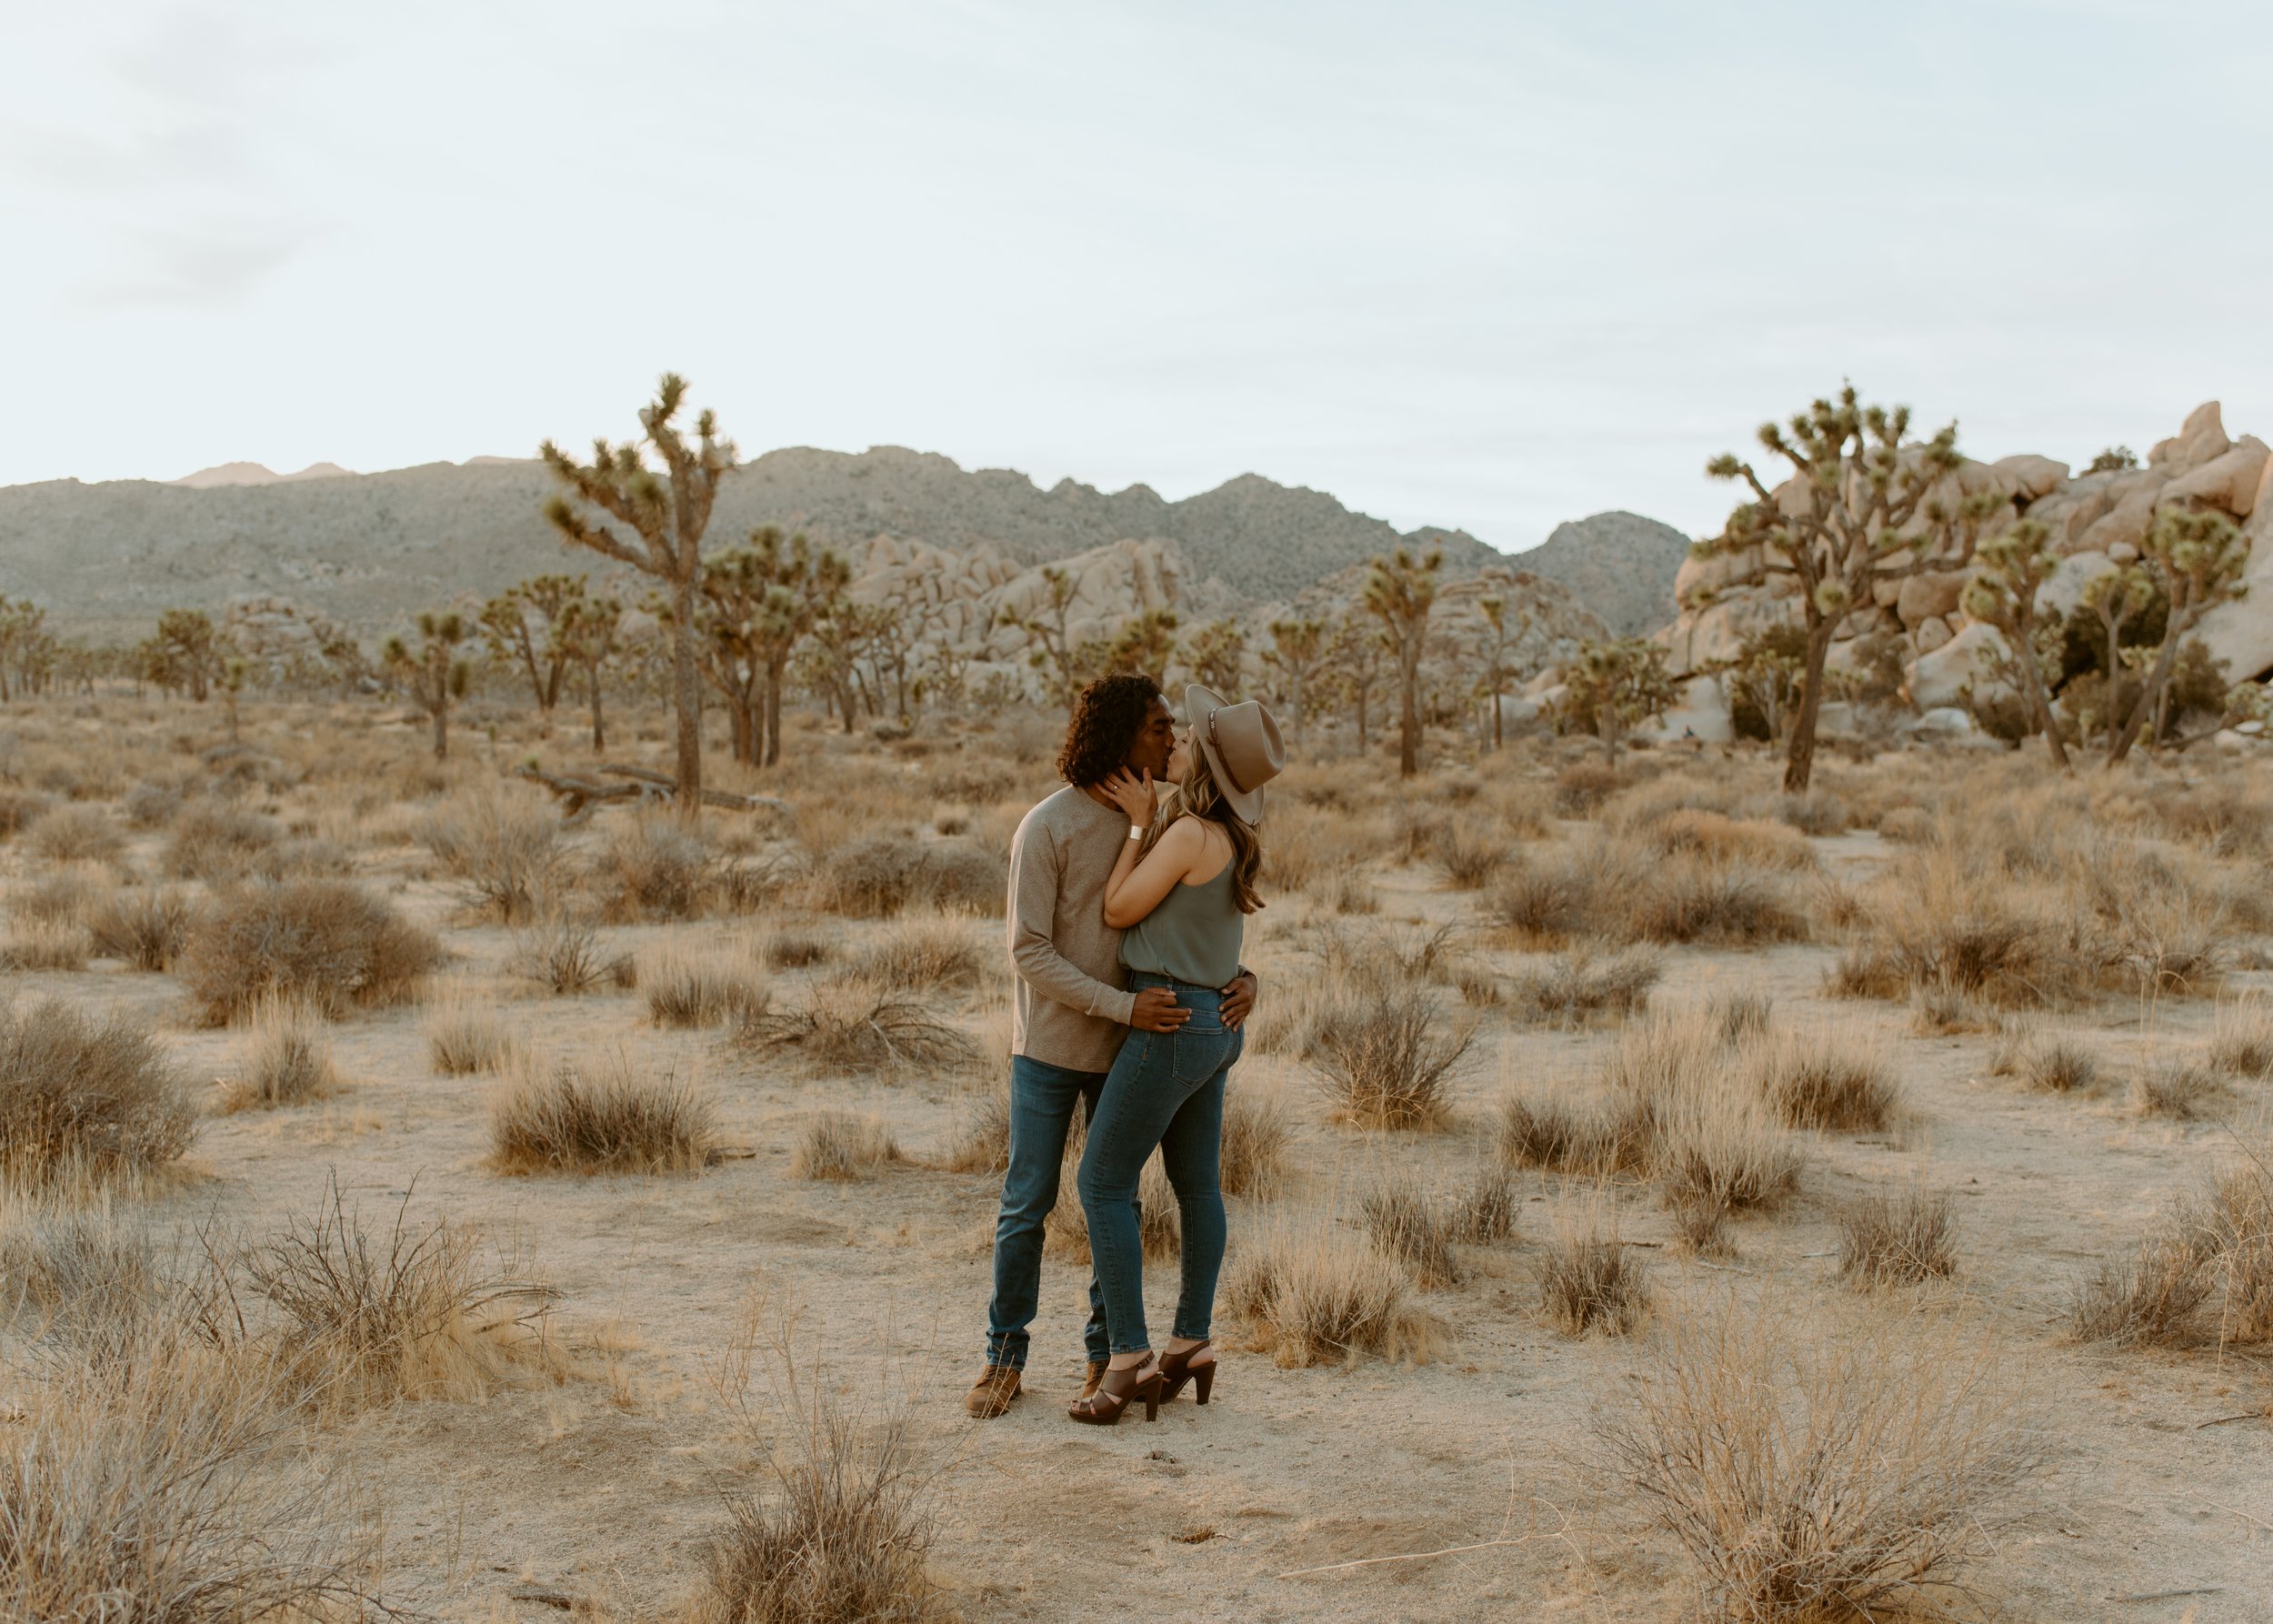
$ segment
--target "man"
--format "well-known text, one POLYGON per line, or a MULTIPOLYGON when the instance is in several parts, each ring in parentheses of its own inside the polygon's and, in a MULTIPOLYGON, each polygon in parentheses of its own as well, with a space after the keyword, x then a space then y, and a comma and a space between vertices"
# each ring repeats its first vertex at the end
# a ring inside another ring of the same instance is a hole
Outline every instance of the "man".
MULTIPOLYGON (((1056 767, 1067 784, 1031 810, 1018 826, 1011 848, 1007 921, 1010 952, 1018 978, 1013 1012, 1009 1149, 997 1225, 985 1368, 965 1399, 968 1413, 982 1419, 1000 1416, 1019 1395, 1028 1348, 1028 1327, 1038 1307, 1045 1220, 1056 1202, 1065 1147, 1076 1103, 1091 1113, 1127 1029, 1173 1033, 1190 1018, 1164 987, 1129 994, 1118 959, 1120 933, 1104 923, 1103 893, 1122 844, 1133 837, 1129 819, 1098 787, 1119 767, 1160 777, 1176 743, 1173 717, 1156 682, 1141 675, 1111 675, 1088 684, 1076 698, 1056 767)), ((1110 1358, 1102 1295, 1092 1275, 1086 1396, 1095 1388, 1110 1358)), ((1252 1007, 1256 980, 1245 968, 1225 992, 1223 1021, 1236 1030, 1252 1007)))

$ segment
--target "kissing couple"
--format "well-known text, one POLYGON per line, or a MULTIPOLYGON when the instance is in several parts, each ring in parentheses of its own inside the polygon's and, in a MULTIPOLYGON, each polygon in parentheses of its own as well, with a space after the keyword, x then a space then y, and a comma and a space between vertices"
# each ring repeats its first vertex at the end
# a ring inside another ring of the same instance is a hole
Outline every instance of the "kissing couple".
POLYGON ((1076 1421, 1112 1426, 1140 1399, 1149 1420, 1188 1383, 1207 1404, 1217 1372, 1210 1322, 1227 1230, 1217 1171, 1226 1088, 1257 994, 1257 979, 1240 962, 1245 916, 1257 910, 1263 788, 1287 760, 1277 723, 1258 702, 1233 704, 1197 684, 1187 688, 1181 727, 1155 680, 1118 673, 1090 682, 1076 697, 1056 767, 1066 785, 1027 812, 1013 837, 1006 916, 1016 982, 1012 1028, 1008 1158, 996 1227, 985 1368, 965 1398, 971 1416, 998 1418, 1019 1396, 1039 1294, 1045 1222, 1057 1198, 1061 1164, 1076 1104, 1084 1109, 1088 1130, 1077 1181, 1092 1250, 1086 1385, 1066 1413, 1076 1421), (1145 1313, 1137 1181, 1157 1147, 1181 1218, 1181 1290, 1166 1349, 1153 1350, 1145 1313))

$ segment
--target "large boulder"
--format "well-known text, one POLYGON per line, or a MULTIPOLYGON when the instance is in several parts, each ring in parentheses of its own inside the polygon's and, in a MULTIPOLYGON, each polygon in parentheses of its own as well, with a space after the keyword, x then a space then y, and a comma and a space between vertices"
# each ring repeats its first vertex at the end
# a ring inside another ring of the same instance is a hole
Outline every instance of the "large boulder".
POLYGON ((2111 509, 2085 530, 2076 544, 2078 551, 2096 551, 2105 553, 2116 546, 2138 546, 2144 538, 2154 515, 2163 481, 2149 484, 2139 484, 2117 498, 2111 509))
POLYGON ((2268 463, 2268 446, 2253 436, 2245 436, 2228 450, 2173 480, 2160 489, 2158 506, 2212 506, 2238 516, 2248 516, 2253 510, 2268 463))
POLYGON ((2005 687, 1995 676, 1996 663, 2010 658, 2009 647, 1998 628, 1985 622, 1973 622, 1938 649, 1920 655, 1912 668, 1908 686, 1912 703, 1921 711, 1958 705, 1964 689, 1969 686, 1982 697, 2005 687))
POLYGON ((2223 427, 2220 405, 2215 400, 2204 403, 2188 415, 2177 436, 2155 444, 2149 451, 2148 465, 2173 477, 2186 474, 2225 454, 2232 445, 2223 427))
POLYGON ((2030 454, 2022 454, 1999 459, 1989 466, 1995 470, 2008 476, 2014 490, 2030 501, 2048 496, 2068 479, 2069 466, 2047 456, 2030 454))
POLYGON ((1739 656, 1744 641, 1773 627, 1803 624, 1803 612, 1797 598, 1778 596, 1756 586, 1728 588, 1708 606, 1697 611, 1686 611, 1661 636, 1668 649, 1668 671, 1678 677, 1739 656))
POLYGON ((2038 589, 2038 617, 2042 620, 2066 617, 2082 603, 2084 592, 2092 580, 2116 567, 2106 554, 2096 552, 2078 552, 2063 558, 2049 577, 2038 589))
POLYGON ((2273 669, 2273 506, 2259 505, 2243 532, 2252 545, 2243 577, 2248 590, 2242 599, 2211 608, 2195 628, 2213 658, 2226 660, 2228 680, 2258 679, 2273 669))
POLYGON ((1700 675, 1684 684, 1677 705, 1657 719, 1654 730, 1656 737, 1667 742, 1690 738, 1708 743, 1727 743, 1734 738, 1728 702, 1717 678, 1700 675))
POLYGON ((1675 576, 1674 596, 1679 609, 1700 609, 1707 606, 1721 589, 1756 580, 1761 572, 1761 556, 1757 548, 1712 557, 1688 556, 1683 560, 1675 576))
POLYGON ((1933 616, 1921 622, 1915 629, 1913 636, 1915 647, 1921 655, 1929 653, 1946 645, 1953 639, 1953 634, 1948 622, 1941 616, 1933 616))
POLYGON ((1949 617, 1958 606, 1968 573, 1962 570, 1927 572, 1902 578, 1896 608, 1906 628, 1916 628, 1930 618, 1949 617))

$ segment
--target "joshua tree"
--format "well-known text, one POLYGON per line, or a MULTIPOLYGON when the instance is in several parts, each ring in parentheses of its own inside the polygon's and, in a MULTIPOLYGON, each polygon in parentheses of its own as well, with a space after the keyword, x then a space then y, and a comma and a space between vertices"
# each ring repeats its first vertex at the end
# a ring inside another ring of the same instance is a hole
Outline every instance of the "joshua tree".
POLYGON ((591 718, 592 749, 596 754, 606 749, 603 697, 604 671, 616 657, 623 606, 618 599, 586 596, 581 591, 565 603, 551 627, 548 649, 585 674, 591 718))
MULTIPOLYGON (((2119 727, 2113 725, 2120 708, 2119 693, 2110 697, 2110 737, 2107 763, 2111 769, 2124 760, 2149 716, 2158 716, 2182 643, 2209 608, 2245 596, 2249 544, 2226 516, 2210 510, 2192 511, 2173 508, 2160 512, 2144 538, 2138 567, 2168 606, 2162 639, 2137 697, 2119 727)), ((2114 629, 2110 628, 2109 649, 2118 647, 2114 629)))
POLYGON ((1911 419, 1908 407, 1863 406, 1850 384, 1833 400, 1818 399, 1785 426, 1765 424, 1757 436, 1764 448, 1791 463, 1795 476, 1781 492, 1771 491, 1747 462, 1727 453, 1707 465, 1710 476, 1744 482, 1753 496, 1733 511, 1721 535, 1696 543, 1692 554, 1700 557, 1756 554, 1765 573, 1796 576, 1807 635, 1798 709, 1787 749, 1784 789, 1804 793, 1810 780, 1827 657, 1836 631, 1851 610, 1872 604, 1875 584, 1927 571, 1956 569, 1969 562, 1979 524, 2003 500, 1992 492, 1952 505, 1941 499, 1944 480, 1960 466, 1954 422, 1920 446, 1904 445, 1911 419))
POLYGON ((1075 655, 1075 669, 1080 681, 1107 671, 1138 671, 1164 683, 1167 667, 1175 651, 1178 618, 1172 609, 1156 608, 1127 617, 1111 639, 1092 639, 1081 645, 1075 655))
POLYGON ((696 654, 695 596, 701 565, 700 550, 721 479, 736 465, 736 447, 718 435, 715 413, 706 408, 696 419, 696 444, 690 447, 676 422, 688 386, 677 374, 665 374, 655 401, 641 410, 642 438, 612 446, 606 439, 596 440, 592 463, 581 464, 546 439, 539 451, 566 490, 546 503, 546 516, 568 542, 632 566, 663 582, 671 611, 672 691, 676 717, 677 800, 680 817, 693 822, 701 811, 701 683, 696 654), (660 473, 648 465, 649 447, 664 464, 660 473))
POLYGON ((1013 617, 1007 622, 1025 634, 1030 643, 1026 660, 1033 668, 1046 673, 1057 703, 1069 709, 1083 681, 1078 651, 1071 642, 1066 617, 1076 587, 1067 573, 1056 566, 1045 566, 1041 572, 1047 601, 1040 613, 1013 617))
POLYGON ((55 638, 44 629, 45 609, 28 600, 12 601, 0 596, 0 703, 11 699, 10 677, 14 677, 13 697, 27 697, 44 686, 55 664, 59 646, 55 638))
POLYGON ((177 607, 160 614, 154 640, 156 654, 176 680, 168 686, 186 688, 191 699, 201 702, 207 697, 212 681, 219 675, 221 657, 215 629, 209 617, 201 611, 177 607))
POLYGON ((556 706, 567 659, 561 649, 556 629, 568 603, 583 596, 586 577, 552 573, 523 581, 487 601, 478 615, 486 644, 494 657, 519 662, 531 683, 539 711, 549 714, 556 706))
POLYGON ((2095 456, 2083 472, 2087 475, 2107 472, 2119 472, 2136 468, 2138 465, 2137 455, 2128 446, 2116 446, 2104 449, 2095 456))
POLYGON ((2051 550, 2049 527, 2038 520, 2025 518, 1979 544, 1980 570, 1966 590, 1963 605, 1966 613, 2005 632, 2014 649, 2030 713, 2044 734, 2052 760, 2062 772, 2069 767, 2037 653, 2037 591, 2057 568, 2058 558, 2051 550))
POLYGON ((1442 563, 1441 548, 1433 549, 1421 559, 1401 546, 1390 556, 1375 558, 1364 588, 1364 606, 1381 620, 1387 650, 1396 657, 1400 687, 1400 776, 1409 777, 1417 773, 1421 725, 1418 711, 1419 670, 1442 563))
POLYGON ((224 696, 225 722, 228 742, 233 745, 241 743, 239 700, 249 674, 248 662, 242 657, 232 657, 224 660, 216 683, 224 696))
POLYGON ((421 643, 414 651, 400 636, 389 637, 381 656, 387 669, 405 681, 414 698, 433 720, 435 755, 437 760, 447 758, 447 717, 453 702, 465 697, 471 684, 471 665, 456 652, 467 635, 467 627, 459 614, 424 612, 416 622, 421 643))
POLYGON ((1507 677, 1506 657, 1508 650, 1519 645, 1531 629, 1531 616, 1518 606, 1510 616, 1507 601, 1497 595, 1481 596, 1477 604, 1485 619, 1488 636, 1484 639, 1485 683, 1491 711, 1491 747, 1496 751, 1502 747, 1504 740, 1501 702, 1507 677))
POLYGON ((1237 697, 1242 685, 1246 635, 1235 620, 1221 617, 1199 627, 1186 642, 1184 657, 1199 683, 1227 697, 1237 697))
POLYGON ((1732 694, 1744 699, 1757 715, 1771 744, 1782 741, 1804 663, 1805 633, 1798 628, 1782 625, 1767 628, 1744 641, 1736 658, 1717 670, 1732 694))
POLYGON ((735 757, 763 767, 779 760, 780 693, 790 658, 824 609, 833 605, 850 577, 847 568, 836 554, 825 552, 816 559, 802 532, 785 542, 778 526, 767 526, 753 531, 749 545, 706 562, 700 580, 698 617, 706 674, 726 699, 732 720, 735 757))
POLYGON ((1588 711, 1609 763, 1615 767, 1618 745, 1634 726, 1669 708, 1677 695, 1665 666, 1666 649, 1647 638, 1626 638, 1581 644, 1566 680, 1571 696, 1582 711, 1588 711))
POLYGON ((1387 633, 1353 607, 1335 627, 1327 655, 1327 671, 1338 696, 1352 705, 1357 731, 1357 746, 1361 756, 1367 747, 1371 695, 1384 674, 1386 657, 1390 651, 1387 633))
POLYGON ((1317 619, 1272 621, 1269 629, 1273 645, 1261 655, 1266 666, 1280 674, 1283 694, 1292 712, 1296 748, 1302 748, 1309 687, 1324 669, 1330 656, 1325 624, 1317 619))

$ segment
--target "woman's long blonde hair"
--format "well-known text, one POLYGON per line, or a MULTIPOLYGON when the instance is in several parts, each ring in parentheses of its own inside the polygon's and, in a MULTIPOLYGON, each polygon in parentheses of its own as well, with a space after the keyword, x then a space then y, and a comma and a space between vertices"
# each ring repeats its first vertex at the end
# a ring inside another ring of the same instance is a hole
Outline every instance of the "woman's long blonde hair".
POLYGON ((1182 780, 1160 809, 1140 846, 1138 858, 1147 856, 1169 827, 1180 817, 1190 817, 1209 820, 1224 830, 1232 844, 1233 896, 1241 913, 1252 914, 1265 906, 1255 885, 1263 860, 1258 830, 1237 814, 1222 794, 1205 754, 1196 741, 1188 746, 1189 761, 1182 780))

